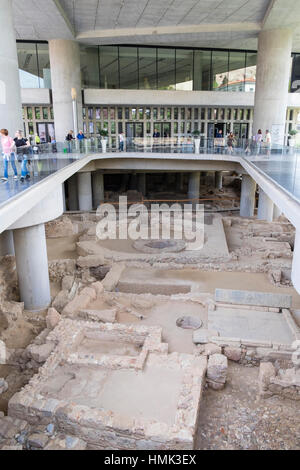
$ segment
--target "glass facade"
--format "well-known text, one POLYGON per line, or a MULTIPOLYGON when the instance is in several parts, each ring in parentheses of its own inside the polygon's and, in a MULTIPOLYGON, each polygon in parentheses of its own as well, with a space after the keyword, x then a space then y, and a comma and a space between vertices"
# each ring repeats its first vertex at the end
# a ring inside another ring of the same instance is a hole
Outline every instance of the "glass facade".
POLYGON ((17 48, 21 89, 22 88, 51 88, 51 74, 50 69, 49 48, 47 43, 25 42, 17 42, 17 48))
POLYGON ((199 90, 234 91, 255 91, 256 53, 221 50, 217 51, 179 48, 122 46, 82 46, 82 88, 135 89, 186 90, 186 91, 199 90), (251 79, 252 87, 247 90, 247 79, 251 79))
MULTIPOLYGON (((257 53, 253 51, 219 50, 137 46, 92 46, 80 44, 82 88, 105 89, 134 89, 202 91, 255 92, 257 53)), ((51 77, 49 51, 48 43, 44 42, 24 41, 17 41, 17 46, 21 88, 51 88, 51 77)), ((290 92, 297 92, 300 88, 300 54, 293 53, 291 59, 291 67, 290 92)))
POLYGON ((292 57, 292 68, 291 72, 290 89, 291 92, 300 92, 300 54, 293 54, 292 57))
POLYGON ((160 47, 116 46, 81 46, 83 59, 82 64, 82 88, 135 89, 182 90, 189 91, 195 90, 234 91, 255 91, 256 65, 256 53, 243 51, 213 50, 160 47))

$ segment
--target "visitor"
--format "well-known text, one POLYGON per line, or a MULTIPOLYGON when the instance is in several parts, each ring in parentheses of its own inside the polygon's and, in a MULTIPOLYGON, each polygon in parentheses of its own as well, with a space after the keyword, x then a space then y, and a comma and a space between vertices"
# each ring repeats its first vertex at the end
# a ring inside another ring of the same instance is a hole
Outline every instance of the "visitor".
POLYGON ((40 139, 39 135, 36 134, 34 138, 34 142, 33 151, 34 154, 38 154, 39 152, 39 147, 41 143, 41 139, 40 139))
POLYGON ((235 141, 235 137, 233 133, 231 132, 230 132, 227 138, 227 144, 228 154, 231 155, 233 154, 233 148, 235 141))
POLYGON ((14 172, 14 179, 18 179, 17 168, 16 169, 15 158, 15 145, 14 140, 10 137, 7 129, 2 129, 0 130, 1 138, 1 142, 3 154, 4 162, 4 176, 0 179, 3 181, 7 181, 8 179, 8 165, 9 161, 10 161, 12 168, 14 172))
POLYGON ((83 150, 83 142, 86 137, 85 136, 82 130, 81 129, 77 135, 77 139, 79 142, 79 144, 80 152, 84 151, 83 150))
POLYGON ((30 143, 27 138, 23 137, 22 132, 21 130, 20 130, 16 132, 16 135, 14 140, 17 152, 18 157, 18 161, 22 162, 21 163, 21 177, 19 181, 24 182, 25 178, 26 180, 30 179, 30 175, 27 166, 28 160, 29 162, 28 155, 32 154, 32 150, 30 144, 30 143))
POLYGON ((271 134, 269 130, 266 130, 265 140, 267 151, 267 156, 270 156, 271 151, 272 139, 271 134))
POLYGON ((76 139, 75 138, 73 135, 73 130, 70 130, 66 137, 66 140, 68 144, 68 153, 71 153, 72 151, 72 141, 76 139))
POLYGON ((123 132, 120 132, 119 137, 119 151, 123 152, 122 151, 124 150, 124 136, 123 132))
POLYGON ((155 129, 153 134, 153 138, 159 138, 160 136, 160 134, 157 129, 155 129))
POLYGON ((216 144, 217 154, 222 153, 223 133, 222 129, 217 129, 216 136, 216 144))
POLYGON ((263 141, 263 137, 261 129, 260 128, 254 138, 256 149, 256 154, 259 155, 261 151, 262 141, 263 141))

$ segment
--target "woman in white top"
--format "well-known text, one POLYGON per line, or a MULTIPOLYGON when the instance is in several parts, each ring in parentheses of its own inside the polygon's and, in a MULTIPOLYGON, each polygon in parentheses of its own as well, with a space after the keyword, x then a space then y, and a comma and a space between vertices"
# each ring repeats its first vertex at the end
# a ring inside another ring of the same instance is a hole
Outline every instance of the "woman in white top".
POLYGON ((267 151, 267 155, 269 156, 271 152, 271 148, 272 140, 271 134, 269 130, 266 130, 265 142, 266 144, 267 151))

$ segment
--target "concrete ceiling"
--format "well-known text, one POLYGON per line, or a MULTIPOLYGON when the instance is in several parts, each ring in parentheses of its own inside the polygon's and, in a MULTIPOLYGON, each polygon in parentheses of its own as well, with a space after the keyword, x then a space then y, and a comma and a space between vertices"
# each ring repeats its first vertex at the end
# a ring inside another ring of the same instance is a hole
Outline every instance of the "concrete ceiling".
POLYGON ((14 12, 16 35, 18 39, 37 40, 47 40, 55 38, 75 39, 88 44, 131 44, 172 45, 194 47, 213 47, 247 49, 256 49, 259 30, 281 27, 291 27, 294 31, 294 51, 300 51, 300 0, 128 0, 12 0, 14 12))

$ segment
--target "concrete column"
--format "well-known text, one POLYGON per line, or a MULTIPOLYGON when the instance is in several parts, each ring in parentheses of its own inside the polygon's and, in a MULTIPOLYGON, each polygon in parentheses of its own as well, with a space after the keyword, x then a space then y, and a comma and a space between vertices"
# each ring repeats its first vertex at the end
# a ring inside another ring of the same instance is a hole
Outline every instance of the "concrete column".
MULTIPOLYGON (((199 198, 200 190, 200 171, 196 171, 191 173, 190 173, 189 177, 188 190, 188 199, 197 199, 199 198)), ((196 203, 199 201, 195 201, 196 203)))
POLYGON ((300 292, 300 231, 298 228, 296 231, 294 246, 293 258, 292 267, 291 279, 294 287, 299 294, 300 292))
POLYGON ((256 186, 256 182, 248 175, 243 175, 242 178, 241 194, 240 207, 240 217, 254 217, 255 200, 256 186))
POLYGON ((282 213, 280 209, 274 204, 273 216, 273 220, 277 220, 280 216, 282 213))
POLYGON ((222 172, 220 171, 216 171, 215 174, 215 188, 219 190, 222 189, 222 172))
POLYGON ((15 30, 13 21, 12 0, 0 0, 0 8, 1 12, 0 17, 0 128, 7 128, 13 138, 17 129, 23 130, 21 95, 18 63, 16 41, 15 30))
POLYGON ((78 173, 78 190, 79 210, 82 211, 88 211, 92 210, 93 206, 92 199, 92 187, 91 172, 80 172, 82 173, 78 173))
POLYGON ((19 287, 21 301, 23 301, 27 310, 36 311, 47 308, 51 302, 47 252, 45 232, 45 228, 44 224, 40 224, 29 227, 14 230, 13 234, 16 257, 16 263, 18 275, 19 287))
POLYGON ((12 230, 6 230, 0 234, 0 256, 12 255, 14 256, 15 254, 13 237, 13 233, 12 230))
POLYGON ((292 46, 292 31, 288 29, 265 30, 259 33, 257 65, 256 86, 253 128, 253 134, 257 133, 260 128, 264 134, 267 129, 271 130, 274 144, 284 145, 285 126, 288 97, 288 91, 292 46))
POLYGON ((104 176, 101 172, 97 171, 93 172, 92 176, 93 196, 93 204, 94 208, 98 208, 99 205, 104 202, 104 176))
POLYGON ((78 189, 77 178, 77 174, 76 174, 67 180, 68 192, 68 207, 69 211, 77 211, 79 206, 78 205, 78 189))
POLYGON ((147 195, 146 194, 146 174, 144 173, 139 173, 138 176, 138 191, 142 193, 143 196, 147 195))
POLYGON ((64 141, 69 130, 74 130, 73 107, 72 97, 71 93, 73 88, 76 90, 77 98, 77 112, 78 130, 82 129, 83 125, 82 116, 81 74, 80 63, 80 52, 79 45, 76 41, 59 39, 49 40, 49 48, 51 71, 53 102, 55 125, 56 140, 60 142, 64 141))
POLYGON ((265 221, 272 222, 273 220, 273 216, 274 204, 272 201, 260 187, 259 194, 258 211, 257 215, 258 219, 263 220, 267 220, 265 221))
POLYGON ((65 187, 65 183, 62 183, 62 189, 63 205, 63 211, 66 212, 66 202, 65 187))

